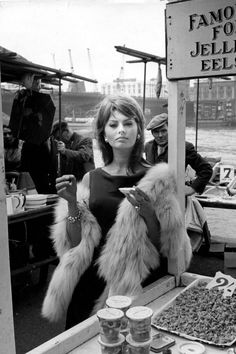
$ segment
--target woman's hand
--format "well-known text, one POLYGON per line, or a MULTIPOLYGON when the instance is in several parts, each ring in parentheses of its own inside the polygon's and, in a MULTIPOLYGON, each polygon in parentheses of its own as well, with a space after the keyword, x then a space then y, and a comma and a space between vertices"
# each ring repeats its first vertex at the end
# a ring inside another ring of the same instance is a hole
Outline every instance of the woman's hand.
POLYGON ((74 175, 63 175, 63 176, 56 179, 56 188, 58 195, 68 201, 68 203, 75 204, 76 204, 76 200, 77 184, 76 179, 74 175))
POLYGON ((127 198, 132 205, 134 206, 137 211, 143 218, 147 226, 148 234, 148 236, 151 241, 158 251, 160 251, 161 247, 160 238, 161 233, 161 229, 159 221, 157 218, 151 199, 140 189, 136 186, 135 190, 131 190, 127 196, 127 198))
POLYGON ((128 195, 127 193, 127 198, 129 202, 133 205, 139 214, 145 219, 149 218, 150 217, 155 213, 153 208, 152 203, 150 199, 147 195, 147 194, 137 187, 135 187, 135 189, 130 191, 128 195))

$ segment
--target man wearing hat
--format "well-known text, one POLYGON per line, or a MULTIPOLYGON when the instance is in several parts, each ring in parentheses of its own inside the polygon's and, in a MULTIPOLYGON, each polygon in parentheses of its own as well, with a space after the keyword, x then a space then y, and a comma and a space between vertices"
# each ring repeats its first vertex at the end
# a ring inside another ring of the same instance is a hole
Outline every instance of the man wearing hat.
MULTIPOLYGON (((154 116, 149 123, 145 129, 150 130, 154 138, 154 139, 150 141, 145 144, 145 152, 146 158, 149 163, 154 164, 162 162, 168 162, 168 117, 167 113, 161 113, 161 114, 154 116)), ((204 190, 206 185, 210 179, 212 174, 212 168, 210 164, 195 150, 193 144, 189 142, 186 142, 185 168, 186 168, 189 164, 196 173, 196 178, 189 183, 185 187, 185 196, 191 195, 195 193, 202 193, 204 190)))

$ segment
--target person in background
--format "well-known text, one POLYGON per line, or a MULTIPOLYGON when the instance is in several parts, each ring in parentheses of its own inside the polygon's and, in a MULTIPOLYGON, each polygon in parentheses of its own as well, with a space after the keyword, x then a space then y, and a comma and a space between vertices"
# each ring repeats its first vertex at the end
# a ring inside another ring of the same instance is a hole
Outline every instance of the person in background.
POLYGON ((84 137, 81 135, 73 131, 69 126, 67 122, 61 122, 61 138, 60 135, 60 129, 59 122, 55 122, 53 126, 52 131, 52 136, 56 145, 57 150, 60 155, 60 174, 73 174, 76 178, 77 181, 80 181, 83 177, 85 173, 95 168, 93 153, 93 148, 92 139, 88 137, 84 137))
MULTIPOLYGON (((146 158, 149 163, 154 164, 162 162, 168 162, 168 117, 167 113, 162 113, 153 117, 145 129, 151 130, 151 132, 154 138, 153 140, 149 141, 145 144, 145 152, 146 158)), ((189 182, 185 186, 185 195, 188 196, 192 195, 196 193, 202 194, 206 186, 212 175, 212 168, 210 164, 195 150, 193 144, 189 142, 186 142, 185 151, 185 167, 187 168, 189 164, 196 173, 196 178, 189 182)))
MULTIPOLYGON (((196 193, 202 194, 206 186, 212 175, 212 167, 194 148, 193 144, 189 142, 185 142, 185 166, 186 170, 190 166, 196 174, 190 181, 185 181, 185 191, 186 202, 185 217, 186 229, 190 238, 193 252, 196 253, 201 250, 205 253, 209 252, 211 240, 211 235, 209 230, 205 213, 197 198, 189 198, 196 193)), ((153 117, 145 129, 150 130, 154 138, 154 139, 145 144, 145 153, 147 161, 152 164, 156 164, 162 162, 168 162, 168 113, 162 113, 153 117)))
POLYGON ((14 172, 12 171, 18 172, 20 171, 21 159, 21 155, 22 143, 18 138, 14 137, 11 130, 7 125, 3 125, 4 146, 5 171, 8 172, 14 172))
POLYGON ((192 252, 189 238, 183 225, 180 208, 176 196, 176 182, 166 163, 152 167, 143 159, 144 137, 144 117, 140 106, 133 98, 123 95, 116 96, 107 96, 100 104, 96 118, 96 137, 105 165, 85 174, 81 183, 76 184, 76 178, 71 174, 57 178, 56 185, 60 200, 55 213, 56 217, 51 236, 53 240, 60 262, 53 275, 43 304, 42 315, 52 321, 56 321, 67 313, 66 325, 67 329, 86 319, 104 305, 108 295, 125 295, 133 297, 141 293, 142 287, 167 273, 167 259, 182 259, 186 270, 190 262, 192 252), (126 193, 119 188, 125 188, 126 193))

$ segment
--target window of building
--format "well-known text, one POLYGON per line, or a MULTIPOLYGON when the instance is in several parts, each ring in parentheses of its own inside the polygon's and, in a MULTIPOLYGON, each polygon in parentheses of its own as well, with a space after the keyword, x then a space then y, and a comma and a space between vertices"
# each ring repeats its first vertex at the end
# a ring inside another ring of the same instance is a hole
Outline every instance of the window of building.
POLYGON ((222 86, 221 85, 218 89, 218 93, 220 98, 224 98, 224 87, 222 86))
POLYGON ((217 98, 217 92, 216 87, 213 87, 211 93, 212 98, 215 99, 217 98))
POLYGON ((227 85, 226 92, 226 97, 229 99, 233 98, 232 95, 232 87, 228 86, 227 85))

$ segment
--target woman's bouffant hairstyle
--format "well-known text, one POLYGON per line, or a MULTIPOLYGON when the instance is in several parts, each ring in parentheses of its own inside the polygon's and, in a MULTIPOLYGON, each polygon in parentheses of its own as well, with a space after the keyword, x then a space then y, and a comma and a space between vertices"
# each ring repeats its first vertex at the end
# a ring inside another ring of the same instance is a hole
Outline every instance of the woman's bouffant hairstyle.
POLYGON ((105 127, 111 115, 116 111, 128 117, 133 117, 137 124, 138 131, 137 134, 137 139, 130 157, 129 165, 129 169, 133 170, 134 165, 142 160, 142 156, 144 147, 144 116, 140 106, 139 105, 136 100, 129 96, 125 95, 110 95, 105 97, 99 105, 97 111, 95 123, 95 134, 105 165, 109 164, 113 159, 113 151, 111 146, 105 140, 105 127))

